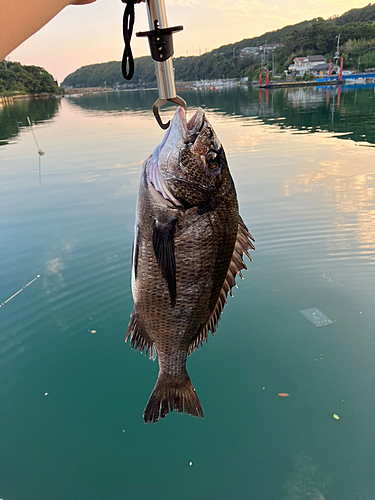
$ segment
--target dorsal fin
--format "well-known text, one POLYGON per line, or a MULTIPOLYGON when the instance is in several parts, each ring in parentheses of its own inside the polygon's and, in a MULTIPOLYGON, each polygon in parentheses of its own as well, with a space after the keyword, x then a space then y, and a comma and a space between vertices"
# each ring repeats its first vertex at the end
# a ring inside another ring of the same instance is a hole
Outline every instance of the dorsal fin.
POLYGON ((227 297, 228 293, 232 295, 231 289, 236 285, 235 281, 236 273, 243 279, 241 272, 242 269, 248 270, 243 260, 243 254, 246 254, 250 261, 252 260, 248 250, 251 249, 255 250, 253 243, 254 239, 248 230, 241 217, 239 217, 239 221, 236 242, 232 256, 225 279, 216 304, 212 313, 206 325, 198 332, 196 337, 190 342, 188 353, 189 355, 196 349, 203 345, 203 341, 207 342, 208 338, 208 332, 211 331, 212 336, 216 330, 217 325, 224 307, 227 302, 227 297))

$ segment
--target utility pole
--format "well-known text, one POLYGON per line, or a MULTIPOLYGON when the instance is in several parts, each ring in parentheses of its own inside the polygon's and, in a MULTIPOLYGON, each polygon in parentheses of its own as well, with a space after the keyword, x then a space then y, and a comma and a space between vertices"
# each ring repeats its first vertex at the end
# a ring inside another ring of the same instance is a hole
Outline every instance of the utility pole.
POLYGON ((339 40, 337 40, 337 45, 336 52, 334 57, 336 65, 337 67, 340 56, 339 48, 340 44, 340 38, 341 34, 335 37, 339 40))
POLYGON ((272 52, 272 77, 274 77, 274 73, 275 59, 275 54, 276 53, 272 52))
POLYGON ((266 48, 267 44, 267 40, 265 40, 265 42, 263 46, 263 58, 264 64, 264 68, 265 70, 267 66, 268 68, 267 61, 267 53, 266 48))

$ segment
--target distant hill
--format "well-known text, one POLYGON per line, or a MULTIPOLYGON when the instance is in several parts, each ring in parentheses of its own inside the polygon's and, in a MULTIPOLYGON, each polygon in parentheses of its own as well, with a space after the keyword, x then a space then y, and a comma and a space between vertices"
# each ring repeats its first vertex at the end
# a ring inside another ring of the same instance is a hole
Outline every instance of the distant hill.
MULTIPOLYGON (((282 73, 296 56, 320 54, 328 58, 334 57, 337 41, 336 37, 339 33, 345 67, 358 67, 364 69, 375 66, 375 4, 370 4, 360 9, 353 9, 340 16, 335 16, 326 20, 320 17, 271 31, 257 37, 249 38, 230 44, 224 45, 200 56, 182 57, 174 59, 176 81, 190 81, 204 79, 255 77, 260 67, 260 59, 250 55, 239 57, 242 48, 278 43, 282 45, 275 50, 276 73, 282 73)), ((82 67, 66 77, 61 86, 87 87, 108 86, 155 86, 154 63, 150 57, 135 58, 135 75, 130 84, 124 81, 121 74, 121 63, 116 61, 82 67)), ((269 53, 266 65, 271 69, 271 57, 269 53)))
POLYGON ((36 66, 24 66, 17 62, 5 61, 6 60, 0 62, 0 96, 8 96, 16 94, 33 94, 48 93, 55 94, 59 92, 59 88, 52 75, 47 72, 44 68, 36 66))
POLYGON ((294 32, 311 26, 318 23, 323 23, 325 22, 323 18, 319 17, 308 21, 306 20, 293 25, 288 25, 280 29, 264 33, 263 35, 251 38, 244 39, 241 41, 219 47, 210 53, 233 54, 233 49, 238 50, 250 46, 258 46, 265 44, 283 43, 287 37, 291 36, 294 32))
POLYGON ((332 21, 339 26, 349 23, 354 23, 370 21, 375 21, 375 4, 370 3, 366 7, 360 8, 356 8, 352 9, 340 16, 332 18, 332 21))
MULTIPOLYGON (((137 86, 156 87, 154 62, 149 55, 135 59, 135 72, 132 81, 128 83, 124 81, 121 72, 121 62, 117 61, 90 65, 81 67, 73 73, 67 76, 62 83, 63 87, 71 86, 76 87, 113 87, 119 85, 124 85, 130 88, 137 86)), ((230 58, 222 54, 207 53, 200 56, 181 57, 174 59, 175 76, 177 81, 190 81, 203 78, 211 79, 220 78, 239 78, 244 75, 249 73, 250 69, 259 67, 259 60, 249 56, 241 58, 240 57, 230 58)))

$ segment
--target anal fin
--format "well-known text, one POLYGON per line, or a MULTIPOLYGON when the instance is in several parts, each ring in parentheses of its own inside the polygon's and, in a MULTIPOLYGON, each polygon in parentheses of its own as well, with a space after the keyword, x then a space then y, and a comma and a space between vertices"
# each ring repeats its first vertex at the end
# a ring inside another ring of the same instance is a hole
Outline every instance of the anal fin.
POLYGON ((128 327, 126 336, 125 341, 126 343, 130 338, 131 347, 136 349, 143 353, 145 350, 145 355, 149 354, 149 358, 155 361, 157 354, 155 346, 153 342, 150 338, 145 330, 141 326, 137 320, 136 310, 134 309, 131 315, 131 318, 128 327))
POLYGON ((255 250, 253 243, 254 239, 248 230, 240 215, 238 226, 237 237, 231 260, 218 299, 211 315, 207 323, 197 334, 190 343, 188 353, 189 355, 196 349, 203 345, 203 341, 207 342, 208 338, 208 333, 214 334, 221 314, 227 301, 228 292, 231 296, 233 286, 236 286, 235 278, 237 274, 243 279, 241 272, 242 269, 248 270, 243 260, 244 253, 250 260, 252 260, 248 250, 251 249, 255 250))

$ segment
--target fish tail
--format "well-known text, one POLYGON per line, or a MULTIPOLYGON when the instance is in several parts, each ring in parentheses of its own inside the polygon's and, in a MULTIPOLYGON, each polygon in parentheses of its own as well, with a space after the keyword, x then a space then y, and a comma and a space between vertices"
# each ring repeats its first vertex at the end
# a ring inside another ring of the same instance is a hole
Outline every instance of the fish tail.
POLYGON ((160 373, 153 391, 146 406, 143 416, 145 423, 157 422, 159 419, 163 419, 170 411, 177 410, 180 414, 184 411, 191 415, 204 417, 203 409, 187 372, 182 376, 173 376, 166 374, 160 373))

